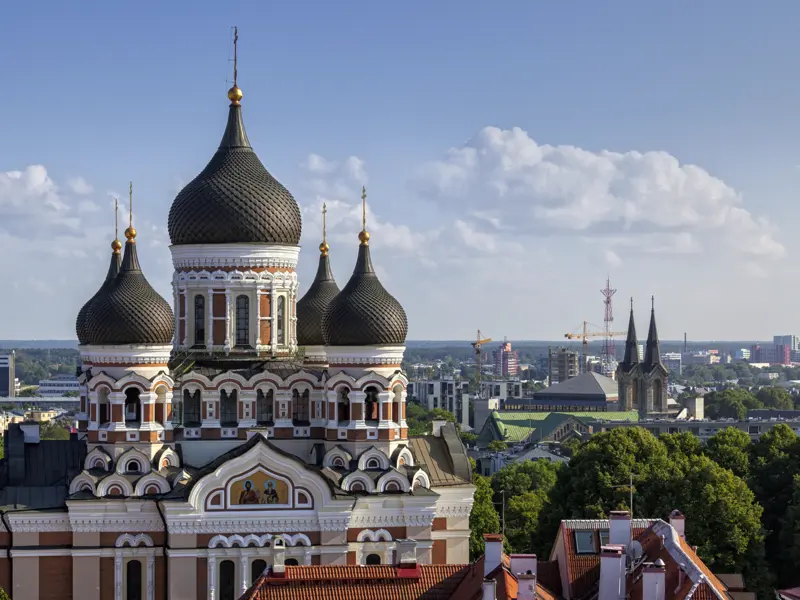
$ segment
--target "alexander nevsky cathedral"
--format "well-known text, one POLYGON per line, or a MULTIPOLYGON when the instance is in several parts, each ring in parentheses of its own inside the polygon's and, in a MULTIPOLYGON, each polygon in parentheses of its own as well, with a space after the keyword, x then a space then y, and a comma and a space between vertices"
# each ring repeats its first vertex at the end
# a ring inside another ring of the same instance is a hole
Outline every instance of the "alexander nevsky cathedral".
POLYGON ((468 458, 453 425, 436 422, 429 436, 408 437, 406 420, 406 378, 401 368, 407 331, 406 311, 380 282, 372 266, 367 226, 354 233, 352 247, 332 250, 353 254, 353 274, 340 290, 330 268, 328 244, 321 238, 317 275, 302 297, 296 271, 300 252, 301 212, 293 195, 267 171, 249 143, 243 122, 241 89, 234 85, 222 140, 207 166, 174 199, 167 220, 174 268, 171 302, 161 297, 148 282, 139 264, 136 229, 125 230, 125 245, 114 239, 106 281, 79 312, 76 325, 81 358, 79 432, 67 441, 39 441, 37 425, 24 424, 8 431, 1 491, 0 584, 14 599, 137 600, 195 599, 235 600, 272 565, 394 565, 401 550, 421 564, 469 563, 469 519, 474 490, 468 458))

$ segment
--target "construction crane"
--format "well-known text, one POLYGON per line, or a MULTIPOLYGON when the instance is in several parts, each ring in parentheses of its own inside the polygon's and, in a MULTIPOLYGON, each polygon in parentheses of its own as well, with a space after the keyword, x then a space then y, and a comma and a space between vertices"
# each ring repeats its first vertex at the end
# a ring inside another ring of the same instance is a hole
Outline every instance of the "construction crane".
POLYGON ((471 343, 475 351, 476 371, 476 397, 480 398, 481 396, 482 357, 482 346, 493 341, 491 338, 482 338, 481 330, 477 330, 477 334, 476 341, 471 343))
POLYGON ((585 362, 588 346, 589 338, 600 337, 626 336, 628 332, 618 332, 608 331, 592 332, 588 331, 589 322, 583 321, 582 331, 578 333, 568 333, 564 334, 564 337, 570 340, 581 340, 582 345, 581 352, 581 363, 579 367, 579 371, 583 372, 585 368, 585 362))

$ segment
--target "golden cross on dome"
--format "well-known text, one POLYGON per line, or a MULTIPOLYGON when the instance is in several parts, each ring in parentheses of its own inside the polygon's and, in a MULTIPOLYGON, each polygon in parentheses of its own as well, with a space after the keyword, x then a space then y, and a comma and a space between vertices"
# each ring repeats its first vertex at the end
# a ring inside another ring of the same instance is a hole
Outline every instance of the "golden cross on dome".
POLYGON ((118 254, 122 245, 118 239, 118 200, 119 199, 115 198, 115 237, 111 245, 114 254, 118 254))
POLYGON ((327 208, 326 203, 323 203, 322 212, 322 216, 323 238, 322 242, 319 247, 320 251, 323 256, 327 256, 329 250, 329 246, 326 240, 326 218, 327 208))
POLYGON ((367 195, 366 191, 365 186, 362 186, 362 192, 361 196, 362 204, 362 230, 359 234, 359 239, 362 245, 367 246, 371 235, 367 232, 366 225, 366 203, 367 195))
POLYGON ((228 92, 228 97, 232 105, 238 105, 243 95, 241 90, 238 86, 238 27, 234 26, 234 32, 233 45, 234 49, 233 68, 233 85, 228 92))
POLYGON ((125 237, 129 240, 127 241, 133 242, 136 236, 136 231, 132 224, 132 180, 129 184, 129 226, 125 232, 125 237))

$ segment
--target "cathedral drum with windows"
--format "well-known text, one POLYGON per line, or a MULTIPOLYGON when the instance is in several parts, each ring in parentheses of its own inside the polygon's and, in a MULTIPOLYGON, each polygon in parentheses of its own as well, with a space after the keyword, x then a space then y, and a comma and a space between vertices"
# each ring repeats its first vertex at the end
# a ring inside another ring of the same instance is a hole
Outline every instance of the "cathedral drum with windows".
POLYGON ((407 380, 401 368, 408 322, 402 306, 381 284, 372 265, 366 219, 366 192, 362 190, 363 226, 358 238, 353 275, 340 291, 331 272, 328 243, 323 234, 316 277, 301 299, 297 271, 302 214, 292 194, 265 169, 251 146, 242 121, 241 89, 233 86, 223 140, 205 169, 176 196, 168 216, 173 266, 173 308, 149 284, 140 267, 133 224, 125 231, 126 244, 114 240, 107 279, 78 315, 81 393, 78 433, 64 441, 40 441, 35 424, 13 425, 5 439, 6 462, 0 478, 3 511, 0 562, 0 583, 15 600, 42 598, 149 600, 172 598, 218 600, 237 599, 266 568, 280 574, 284 566, 397 563, 398 545, 413 542, 419 563, 467 563, 469 559, 469 519, 474 490, 469 459, 453 424, 436 423, 431 435, 409 438, 405 417, 407 380))

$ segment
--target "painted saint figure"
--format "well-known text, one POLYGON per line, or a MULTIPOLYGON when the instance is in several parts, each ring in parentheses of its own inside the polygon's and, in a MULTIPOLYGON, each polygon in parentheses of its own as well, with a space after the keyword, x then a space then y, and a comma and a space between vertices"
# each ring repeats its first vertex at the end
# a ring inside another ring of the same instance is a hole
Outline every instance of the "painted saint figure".
POLYGON ((265 487, 262 498, 261 503, 264 504, 279 504, 279 499, 278 494, 276 488, 276 482, 270 479, 266 481, 264 485, 265 487))
POLYGON ((259 499, 258 492, 252 489, 252 483, 249 479, 244 483, 244 488, 240 494, 238 504, 259 504, 259 499))

